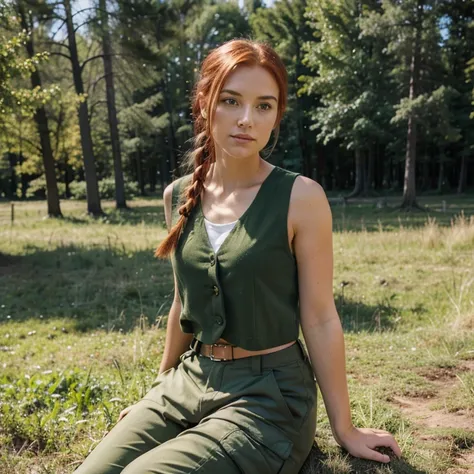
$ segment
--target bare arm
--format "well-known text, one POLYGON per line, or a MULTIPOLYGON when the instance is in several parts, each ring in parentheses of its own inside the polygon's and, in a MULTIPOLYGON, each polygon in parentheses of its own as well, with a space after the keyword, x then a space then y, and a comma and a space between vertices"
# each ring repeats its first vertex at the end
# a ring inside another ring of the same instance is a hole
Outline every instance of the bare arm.
MULTIPOLYGON (((168 316, 166 337, 164 351, 159 371, 160 374, 170 368, 176 366, 179 362, 180 355, 187 350, 192 339, 192 335, 183 333, 180 328, 179 319, 181 311, 181 303, 177 287, 176 277, 174 274, 174 299, 168 316)), ((164 194, 164 206, 166 223, 169 232, 171 226, 172 189, 174 184, 172 183, 166 187, 164 194)))
POLYGON ((333 293, 333 267, 332 216, 328 201, 322 187, 311 179, 302 177, 295 184, 290 206, 290 216, 294 234, 294 245, 298 268, 299 292, 302 330, 317 381, 321 390, 334 437, 339 444, 343 446, 353 455, 387 463, 390 458, 372 449, 378 446, 390 446, 397 455, 401 455, 401 451, 393 437, 384 430, 356 429, 352 424, 346 375, 344 338, 339 316, 335 305, 333 293))
POLYGON ((300 295, 301 321, 304 336, 318 383, 324 399, 334 436, 338 440, 338 433, 345 431, 351 426, 351 418, 345 368, 345 350, 342 329, 333 296, 332 284, 333 278, 332 233, 332 219, 329 207, 322 188, 316 183, 305 179, 304 183, 295 183, 295 201, 292 205, 295 222, 295 254, 297 258, 300 295))

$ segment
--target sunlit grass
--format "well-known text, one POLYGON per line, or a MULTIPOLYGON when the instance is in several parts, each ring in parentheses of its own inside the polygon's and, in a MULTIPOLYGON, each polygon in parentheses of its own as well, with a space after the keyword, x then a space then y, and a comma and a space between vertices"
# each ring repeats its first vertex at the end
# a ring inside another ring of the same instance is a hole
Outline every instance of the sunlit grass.
MULTIPOLYGON (((35 472, 70 473, 115 422, 121 409, 142 397, 156 376, 163 348, 167 315, 173 292, 170 264, 153 258, 153 250, 165 234, 161 200, 142 199, 131 201, 130 211, 116 211, 111 201, 102 203, 107 215, 99 220, 86 216, 84 202, 63 202, 64 220, 44 219, 44 202, 15 203, 15 221, 11 225, 9 203, 0 203, 0 472, 17 473, 35 472)), ((324 452, 315 472, 446 473, 459 449, 458 440, 468 433, 430 433, 426 442, 420 426, 405 417, 391 401, 393 396, 436 397, 438 386, 426 375, 441 369, 451 371, 458 384, 443 403, 450 410, 474 410, 473 375, 461 367, 474 357, 473 305, 474 283, 474 199, 461 198, 441 213, 440 197, 425 198, 432 211, 428 214, 403 215, 391 210, 378 210, 371 204, 334 206, 334 292, 338 310, 345 330, 348 378, 353 419, 356 426, 380 428, 393 432, 404 452, 404 461, 387 467, 351 459, 334 444, 321 395, 318 401, 318 443, 324 452)))

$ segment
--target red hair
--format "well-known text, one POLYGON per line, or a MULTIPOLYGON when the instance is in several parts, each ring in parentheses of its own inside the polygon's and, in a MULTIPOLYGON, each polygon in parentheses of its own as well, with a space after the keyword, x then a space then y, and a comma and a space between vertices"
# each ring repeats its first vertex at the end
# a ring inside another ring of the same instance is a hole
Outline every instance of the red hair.
POLYGON ((235 39, 225 43, 211 51, 202 63, 198 82, 195 84, 192 96, 192 114, 194 121, 194 138, 193 149, 185 156, 185 165, 193 171, 192 181, 183 191, 182 196, 186 202, 178 208, 180 217, 177 223, 170 229, 170 233, 158 247, 155 252, 155 257, 166 258, 176 248, 180 236, 193 209, 196 205, 204 187, 204 182, 211 165, 215 160, 215 149, 211 135, 213 116, 220 92, 228 76, 238 65, 255 66, 261 66, 271 73, 279 87, 278 110, 275 131, 275 139, 269 154, 273 151, 279 136, 279 126, 287 105, 287 71, 281 59, 271 46, 266 43, 245 39, 235 39), (207 120, 202 117, 199 99, 200 95, 205 103, 207 120))

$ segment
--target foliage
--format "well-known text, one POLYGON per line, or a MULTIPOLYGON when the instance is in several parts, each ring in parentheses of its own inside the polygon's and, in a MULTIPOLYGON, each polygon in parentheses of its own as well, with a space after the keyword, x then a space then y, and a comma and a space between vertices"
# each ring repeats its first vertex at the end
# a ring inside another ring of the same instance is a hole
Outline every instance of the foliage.
MULTIPOLYGON (((57 87, 53 86, 48 89, 17 87, 14 83, 14 79, 18 77, 25 77, 35 69, 40 62, 45 60, 49 55, 46 51, 38 53, 33 58, 26 58, 21 54, 29 33, 25 31, 18 31, 12 34, 5 30, 0 32, 0 119, 5 116, 13 109, 20 109, 24 115, 33 114, 35 109, 39 104, 43 104, 50 100, 54 93, 57 92, 57 87)), ((2 1, 0 4, 0 25, 12 27, 16 19, 11 16, 11 10, 8 3, 2 1)))
MULTIPOLYGON (((26 192, 26 198, 39 198, 44 199, 46 196, 46 191, 47 189, 46 184, 46 180, 44 176, 40 176, 40 177, 33 180, 29 182, 28 188, 26 192)), ((65 183, 59 182, 58 187, 59 196, 63 198, 66 197, 66 187, 65 183)))
MULTIPOLYGON (((118 0, 108 13, 121 146, 125 179, 137 183, 143 195, 169 183, 191 141, 190 98, 201 62, 211 49, 235 37, 248 37, 269 42, 282 57, 288 71, 288 105, 271 162, 317 179, 328 191, 349 189, 360 172, 367 174, 372 165, 372 182, 379 193, 403 181, 400 165, 406 157, 407 117, 414 116, 418 121, 418 163, 416 172, 428 192, 438 180, 449 190, 461 180, 461 159, 468 187, 473 185, 471 152, 474 145, 472 124, 474 35, 472 9, 462 0, 448 2, 424 1, 419 95, 411 101, 408 96, 411 51, 417 19, 416 0, 403 2, 366 0, 279 0, 269 3, 258 1, 237 2, 202 0, 194 2, 127 2, 118 0), (354 150, 373 158, 360 169, 354 169, 354 150)), ((42 147, 33 114, 37 105, 44 104, 49 125, 54 165, 58 182, 83 181, 85 176, 77 107, 87 97, 98 180, 112 177, 114 170, 101 50, 102 20, 95 6, 81 12, 78 0, 72 0, 73 16, 84 94, 75 94, 62 2, 30 4, 24 0, 2 1, 0 22, 0 102, 0 158, 2 162, 1 194, 11 197, 24 196, 29 183, 44 174, 42 147), (40 72, 43 89, 32 89, 26 79, 33 69, 40 72), (31 38, 38 53, 29 61, 24 43, 31 38), (18 13, 24 9, 31 31, 22 31, 18 13)))
POLYGON ((363 17, 369 2, 360 5, 355 1, 333 1, 312 2, 307 13, 312 26, 318 33, 320 41, 306 44, 307 55, 305 61, 316 74, 304 77, 306 94, 321 94, 321 105, 312 110, 313 123, 312 128, 318 130, 318 139, 326 144, 331 140, 339 140, 349 149, 364 148, 374 141, 384 141, 390 137, 389 132, 388 121, 392 113, 394 97, 386 92, 393 86, 387 74, 391 63, 383 54, 383 42, 376 42, 363 36, 363 17))
MULTIPOLYGON (((102 199, 113 199, 115 196, 115 182, 113 178, 106 178, 99 181, 99 192, 102 199)), ((73 199, 81 200, 86 199, 86 181, 74 181, 69 184, 71 195, 73 199)), ((134 182, 126 181, 124 182, 125 188, 125 192, 127 197, 131 198, 139 194, 138 185, 134 182)))
POLYGON ((2 395, 0 405, 0 415, 4 432, 11 440, 27 442, 36 446, 38 450, 46 453, 56 451, 75 438, 75 427, 79 425, 82 419, 99 412, 109 411, 110 405, 106 398, 112 398, 113 388, 116 382, 112 381, 106 384, 96 376, 91 374, 92 370, 85 374, 80 369, 76 368, 59 372, 55 370, 48 370, 30 375, 25 373, 22 378, 18 380, 8 376, 0 376, 0 391, 2 395))

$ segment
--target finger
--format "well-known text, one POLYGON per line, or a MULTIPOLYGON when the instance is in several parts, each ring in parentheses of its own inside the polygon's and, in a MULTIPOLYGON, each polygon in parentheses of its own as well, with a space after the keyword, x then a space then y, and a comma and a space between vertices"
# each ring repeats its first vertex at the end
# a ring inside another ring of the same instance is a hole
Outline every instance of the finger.
POLYGON ((367 447, 367 448, 362 451, 362 456, 366 459, 383 463, 387 463, 390 462, 390 457, 387 455, 380 453, 379 452, 374 450, 367 447))
POLYGON ((402 456, 401 450, 393 436, 388 433, 385 435, 378 435, 372 439, 369 448, 374 448, 380 446, 387 447, 391 448, 394 453, 398 458, 402 456))
POLYGON ((392 437, 390 446, 389 446, 398 458, 400 458, 402 457, 402 453, 401 449, 395 439, 392 437))

